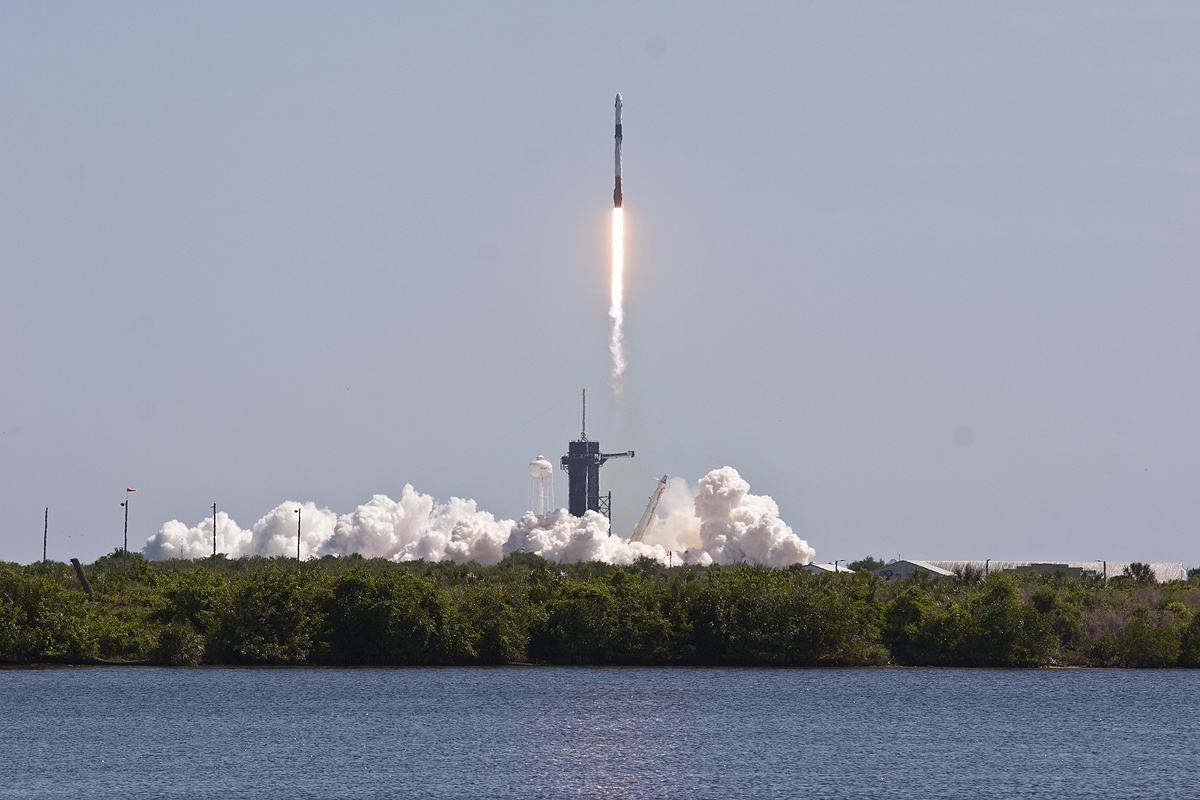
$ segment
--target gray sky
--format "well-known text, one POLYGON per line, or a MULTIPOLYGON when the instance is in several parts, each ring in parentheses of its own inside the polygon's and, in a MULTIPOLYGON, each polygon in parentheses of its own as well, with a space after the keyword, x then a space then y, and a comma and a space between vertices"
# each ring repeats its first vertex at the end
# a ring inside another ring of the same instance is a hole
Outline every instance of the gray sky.
POLYGON ((727 463, 780 504, 782 517, 827 560, 871 555, 939 558, 1200 560, 1200 91, 1200 7, 1193 3, 471 4, 0 4, 0 561, 39 559, 43 509, 50 506, 50 558, 91 560, 121 544, 123 490, 134 487, 129 543, 135 550, 169 518, 196 525, 215 501, 245 528, 284 500, 311 500, 342 513, 408 482, 438 498, 471 497, 501 517, 524 512, 527 462, 540 452, 556 461, 579 430, 579 388, 589 387, 589 433, 609 450, 636 449, 638 458, 605 466, 618 530, 632 529, 658 474, 696 478, 727 463), (606 387, 613 94, 625 97, 627 382, 623 407, 606 387))

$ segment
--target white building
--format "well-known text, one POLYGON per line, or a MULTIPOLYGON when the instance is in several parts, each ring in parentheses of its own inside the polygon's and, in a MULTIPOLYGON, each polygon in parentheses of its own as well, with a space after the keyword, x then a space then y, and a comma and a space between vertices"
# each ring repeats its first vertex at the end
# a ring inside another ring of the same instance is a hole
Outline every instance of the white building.
MULTIPOLYGON (((1092 572, 1104 578, 1119 577, 1133 562, 1113 561, 1060 562, 1003 561, 999 560, 971 561, 922 561, 896 560, 872 572, 886 579, 907 579, 918 571, 931 576, 946 576, 971 571, 981 575, 986 575, 997 572, 1016 573, 1034 573, 1044 576, 1080 577, 1083 572, 1092 572)), ((1161 583, 1176 580, 1186 580, 1186 570, 1182 562, 1143 562, 1148 564, 1157 582, 1161 583)))
POLYGON ((885 566, 871 570, 877 575, 886 579, 907 579, 916 573, 920 573, 935 577, 942 576, 949 576, 955 574, 950 570, 945 569, 932 562, 905 560, 895 560, 885 566))
MULTIPOLYGON (((1125 569, 1135 562, 1115 561, 1053 562, 1006 561, 990 560, 986 561, 933 561, 927 562, 955 573, 969 569, 982 574, 997 572, 1024 573, 1032 572, 1045 576, 1052 576, 1060 572, 1067 577, 1078 577, 1082 572, 1089 571, 1106 578, 1121 576, 1125 569)), ((1186 580, 1186 570, 1182 562, 1142 562, 1148 564, 1157 582, 1161 583, 1176 580, 1186 580)))
POLYGON ((804 566, 803 570, 807 572, 820 574, 827 573, 851 573, 855 572, 843 563, 832 564, 811 563, 804 566))

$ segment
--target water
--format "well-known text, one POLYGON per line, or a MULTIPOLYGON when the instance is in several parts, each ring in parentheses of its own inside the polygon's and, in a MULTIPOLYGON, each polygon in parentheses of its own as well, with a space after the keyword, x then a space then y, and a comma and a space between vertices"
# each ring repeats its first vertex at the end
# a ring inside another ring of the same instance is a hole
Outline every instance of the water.
POLYGON ((0 798, 557 798, 561 797, 840 798, 1200 798, 1200 671, 937 670, 903 669, 815 670, 528 668, 468 669, 224 669, 66 668, 0 671, 0 798))

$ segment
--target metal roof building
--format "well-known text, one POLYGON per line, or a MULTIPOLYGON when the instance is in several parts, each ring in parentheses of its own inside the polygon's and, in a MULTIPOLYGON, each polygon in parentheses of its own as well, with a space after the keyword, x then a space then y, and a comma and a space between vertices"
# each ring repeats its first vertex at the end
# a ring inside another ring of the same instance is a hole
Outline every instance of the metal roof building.
MULTIPOLYGON (((1107 578, 1111 578, 1122 575, 1125 569, 1135 562, 1113 561, 1049 562, 1012 561, 992 560, 988 561, 942 561, 916 562, 930 564, 952 573, 970 569, 986 575, 991 572, 1005 572, 1018 573, 1031 572, 1050 577, 1058 571, 1069 577, 1077 577, 1084 571, 1090 571, 1107 578)), ((1186 571, 1182 562, 1141 562, 1149 564, 1157 582, 1165 582, 1175 580, 1186 580, 1186 571)))
POLYGON ((941 562, 932 562, 905 560, 896 560, 882 567, 871 570, 877 575, 886 579, 907 579, 917 572, 933 576, 946 576, 953 575, 953 571, 940 566, 941 562))
POLYGON ((803 571, 811 573, 853 573, 853 571, 842 562, 837 565, 831 564, 811 563, 804 566, 803 571))

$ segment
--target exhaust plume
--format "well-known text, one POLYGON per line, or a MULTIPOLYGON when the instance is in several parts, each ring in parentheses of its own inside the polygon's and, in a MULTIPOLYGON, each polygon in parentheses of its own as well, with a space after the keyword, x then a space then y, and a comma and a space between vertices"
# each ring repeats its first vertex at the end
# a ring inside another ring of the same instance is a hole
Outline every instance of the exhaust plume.
POLYGON ((612 378, 619 378, 625 370, 626 364, 623 347, 623 209, 618 207, 613 210, 612 277, 611 300, 609 313, 612 323, 610 342, 610 351, 612 358, 612 378))
MULTIPOLYGON (((453 497, 443 504, 405 484, 399 502, 381 494, 341 517, 312 503, 283 502, 246 531, 222 511, 217 517, 217 550, 229 556, 294 556, 296 549, 296 508, 301 508, 301 558, 354 554, 400 561, 422 560, 493 565, 515 551, 532 552, 555 562, 598 561, 626 565, 645 555, 662 563, 721 564, 749 563, 778 567, 808 563, 816 553, 778 517, 778 505, 769 497, 749 494, 749 485, 729 466, 702 477, 693 493, 684 480, 675 479, 659 504, 666 516, 654 518, 642 543, 630 543, 625 536, 609 535, 609 519, 591 510, 578 519, 562 508, 544 515, 528 513, 518 521, 500 519, 477 508, 475 501, 453 497)), ((192 528, 177 520, 166 522, 141 550, 148 559, 203 558, 212 552, 212 520, 209 516, 192 528)))

